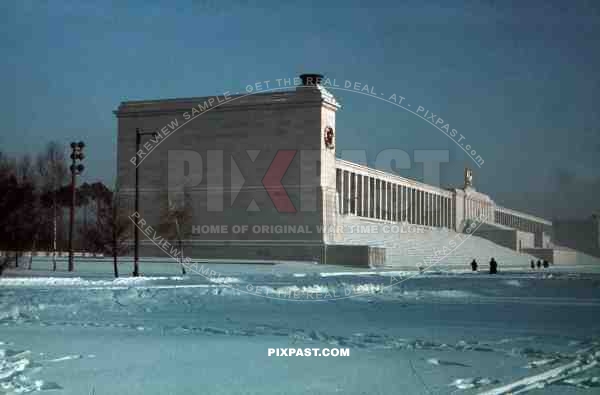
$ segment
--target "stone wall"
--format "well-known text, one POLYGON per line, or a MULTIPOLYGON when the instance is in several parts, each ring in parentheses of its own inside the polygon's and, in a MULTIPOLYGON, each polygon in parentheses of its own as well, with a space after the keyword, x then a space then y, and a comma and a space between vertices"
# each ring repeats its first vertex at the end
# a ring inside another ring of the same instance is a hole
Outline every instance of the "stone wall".
MULTIPOLYGON (((323 234, 318 228, 325 224, 335 224, 335 150, 324 145, 324 126, 335 127, 335 112, 338 106, 331 97, 326 97, 320 87, 306 87, 286 92, 257 94, 248 96, 232 96, 221 105, 208 108, 194 116, 192 111, 210 98, 166 100, 122 103, 116 113, 118 120, 118 183, 123 205, 132 214, 134 210, 135 165, 130 160, 136 156, 136 127, 147 133, 154 131, 170 132, 159 139, 150 135, 142 136, 142 161, 139 167, 139 215, 162 236, 173 233, 165 219, 170 207, 185 207, 190 214, 185 226, 185 252, 194 257, 232 257, 282 256, 317 258, 322 254, 323 234), (275 182, 264 181, 268 171, 274 174, 275 182), (277 231, 276 226, 285 226, 296 231, 277 231), (280 177, 284 189, 276 187, 280 177), (271 227, 271 231, 263 231, 264 226, 271 227), (292 204, 287 204, 286 193, 292 204)), ((141 255, 161 255, 160 251, 140 231, 141 255)))
POLYGON ((515 235, 516 237, 516 251, 520 251, 525 248, 534 248, 535 246, 535 238, 533 233, 517 230, 515 235))

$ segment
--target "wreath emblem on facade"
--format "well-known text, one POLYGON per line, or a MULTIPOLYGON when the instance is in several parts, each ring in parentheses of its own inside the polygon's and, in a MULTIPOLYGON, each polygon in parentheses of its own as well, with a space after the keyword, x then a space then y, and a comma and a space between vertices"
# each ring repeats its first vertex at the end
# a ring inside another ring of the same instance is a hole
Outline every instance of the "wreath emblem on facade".
POLYGON ((327 148, 332 149, 334 148, 334 131, 332 127, 328 126, 325 128, 324 141, 327 148))

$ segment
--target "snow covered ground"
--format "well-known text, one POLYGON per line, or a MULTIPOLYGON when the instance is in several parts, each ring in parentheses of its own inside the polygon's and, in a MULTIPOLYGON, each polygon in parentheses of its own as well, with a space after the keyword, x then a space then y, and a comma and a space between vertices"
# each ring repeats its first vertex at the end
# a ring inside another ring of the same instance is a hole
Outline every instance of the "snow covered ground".
MULTIPOLYGON (((333 393, 356 394, 505 394, 509 393, 554 394, 597 394, 600 388, 600 275, 549 270, 526 272, 502 272, 496 276, 483 273, 435 271, 420 274, 406 271, 373 271, 296 263, 266 265, 203 263, 201 269, 207 276, 190 273, 183 277, 178 266, 168 261, 144 260, 140 268, 145 277, 112 279, 110 260, 78 260, 75 273, 65 273, 65 261, 60 262, 58 272, 48 272, 49 260, 37 257, 31 270, 9 270, 0 281, 0 393, 113 394, 328 394, 333 393), (268 348, 349 348, 349 357, 268 357, 268 348)), ((129 261, 120 266, 124 276, 132 271, 129 261)))

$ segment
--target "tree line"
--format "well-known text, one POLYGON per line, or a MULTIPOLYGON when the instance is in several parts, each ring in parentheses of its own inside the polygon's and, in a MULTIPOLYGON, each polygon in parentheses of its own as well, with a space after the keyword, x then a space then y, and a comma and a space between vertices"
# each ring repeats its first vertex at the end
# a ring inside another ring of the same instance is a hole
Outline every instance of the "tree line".
MULTIPOLYGON (((56 251, 67 251, 66 226, 71 199, 70 173, 65 154, 65 147, 56 142, 49 142, 43 151, 34 156, 27 154, 17 157, 11 157, 0 151, 0 249, 5 255, 0 263, 0 272, 9 265, 31 267, 33 256, 35 252, 47 252, 53 256, 53 270, 56 270, 56 251), (25 251, 32 252, 27 262, 20 262, 25 251)), ((131 231, 126 214, 120 209, 118 193, 100 182, 83 183, 76 187, 75 200, 77 224, 74 240, 74 249, 113 255, 115 275, 118 277, 117 256, 126 252, 126 242, 131 231)))
MULTIPOLYGON (((33 157, 28 154, 13 158, 0 151, 0 252, 4 252, 4 257, 0 257, 0 275, 4 268, 11 266, 31 269, 33 256, 37 252, 44 252, 52 257, 52 270, 57 271, 56 253, 68 251, 67 227, 72 195, 70 181, 70 172, 65 154, 66 147, 57 142, 49 142, 43 151, 33 157), (32 252, 26 259, 22 259, 25 252, 32 252)), ((113 257, 114 276, 119 277, 118 256, 130 253, 133 248, 130 243, 135 228, 129 217, 117 188, 110 189, 101 182, 87 183, 79 183, 75 190, 76 224, 73 244, 74 250, 105 254, 113 257)), ((168 193, 162 196, 159 230, 165 238, 175 240, 181 252, 180 262, 182 273, 186 274, 183 264, 183 240, 191 235, 191 196, 185 191, 177 200, 170 199, 168 193)))

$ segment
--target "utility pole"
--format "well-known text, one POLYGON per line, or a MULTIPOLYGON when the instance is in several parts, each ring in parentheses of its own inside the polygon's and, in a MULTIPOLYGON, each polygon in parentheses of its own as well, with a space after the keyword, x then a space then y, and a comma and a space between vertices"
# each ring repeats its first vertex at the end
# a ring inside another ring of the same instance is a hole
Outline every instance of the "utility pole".
POLYGON ((68 271, 70 272, 74 270, 73 252, 73 234, 76 193, 76 175, 81 174, 85 168, 82 163, 77 164, 77 160, 82 161, 84 157, 83 150, 85 144, 81 141, 78 143, 72 142, 71 147, 72 151, 71 155, 72 163, 70 167, 71 173, 71 202, 70 209, 69 232, 69 252, 68 271))

